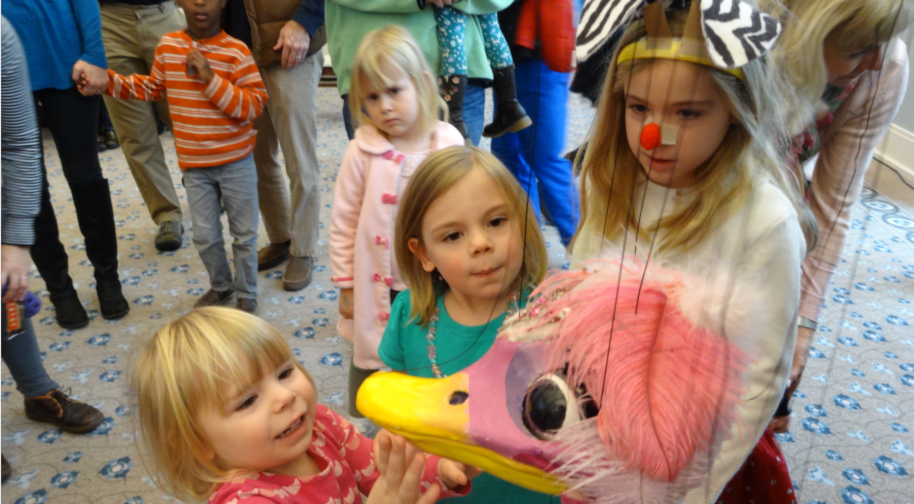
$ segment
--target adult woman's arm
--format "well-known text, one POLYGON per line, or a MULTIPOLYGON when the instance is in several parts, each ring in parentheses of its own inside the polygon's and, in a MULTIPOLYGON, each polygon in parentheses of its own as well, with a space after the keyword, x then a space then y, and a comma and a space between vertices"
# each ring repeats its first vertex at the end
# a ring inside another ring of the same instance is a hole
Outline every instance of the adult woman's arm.
MULTIPOLYGON (((909 67, 905 44, 898 40, 894 51, 887 55, 882 70, 868 72, 861 77, 855 89, 836 112, 832 124, 824 130, 821 139, 821 148, 812 179, 810 207, 817 220, 820 230, 817 248, 808 255, 803 264, 802 289, 800 315, 816 322, 825 298, 826 290, 839 264, 849 230, 851 209, 863 187, 865 173, 872 160, 875 149, 885 134, 899 108, 907 86, 909 67)), ((798 348, 808 348, 809 341, 798 342, 798 348)), ((803 336, 811 337, 812 331, 806 331, 803 336)), ((794 374, 802 370, 795 367, 794 374)))
POLYGON ((100 10, 96 0, 70 0, 76 21, 81 45, 81 54, 79 59, 74 65, 71 78, 79 84, 79 91, 88 96, 94 95, 106 88, 108 83, 107 62, 101 36, 101 27, 100 10))
POLYGON ((9 283, 8 291, 3 297, 3 301, 24 298, 27 286, 27 277, 31 262, 28 249, 34 242, 33 220, 39 214, 41 191, 41 161, 40 138, 28 74, 26 59, 17 33, 4 16, 2 20, 2 75, 0 79, 2 90, 2 134, 0 138, 2 156, 2 261, 2 285, 9 283))

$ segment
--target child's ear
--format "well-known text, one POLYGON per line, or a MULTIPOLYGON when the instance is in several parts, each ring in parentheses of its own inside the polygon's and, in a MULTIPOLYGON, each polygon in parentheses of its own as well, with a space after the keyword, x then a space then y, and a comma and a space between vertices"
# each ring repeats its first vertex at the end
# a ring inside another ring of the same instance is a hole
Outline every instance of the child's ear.
POLYGON ((410 238, 408 241, 408 246, 410 250, 421 262, 423 270, 429 273, 433 272, 436 267, 431 261, 427 255, 427 251, 417 238, 410 238))

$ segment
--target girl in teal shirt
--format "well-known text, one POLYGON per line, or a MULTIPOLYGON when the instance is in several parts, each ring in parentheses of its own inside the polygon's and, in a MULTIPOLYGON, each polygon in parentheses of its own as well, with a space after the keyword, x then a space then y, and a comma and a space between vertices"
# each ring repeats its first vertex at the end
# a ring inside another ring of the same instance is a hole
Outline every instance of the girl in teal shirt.
MULTIPOLYGON (((396 223, 396 257, 409 289, 396 296, 379 350, 380 359, 392 369, 423 377, 440 377, 457 372, 474 363, 489 350, 508 311, 522 306, 527 294, 545 275, 547 264, 546 248, 535 214, 529 207, 527 195, 507 169, 491 153, 470 147, 451 147, 430 155, 415 172, 404 193, 396 223)), ((528 504, 543 503, 557 498, 527 490, 484 474, 473 480, 473 492, 459 502, 488 502, 528 504)))

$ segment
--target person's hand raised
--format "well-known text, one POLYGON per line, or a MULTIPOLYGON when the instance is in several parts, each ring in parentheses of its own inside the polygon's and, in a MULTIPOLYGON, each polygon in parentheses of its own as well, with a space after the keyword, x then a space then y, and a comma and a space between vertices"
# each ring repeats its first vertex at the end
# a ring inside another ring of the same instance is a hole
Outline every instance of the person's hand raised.
POLYGON ((202 53, 198 49, 194 48, 188 53, 187 60, 188 71, 192 68, 194 69, 194 74, 200 78, 206 83, 209 84, 214 77, 214 73, 210 66, 208 61, 202 53))
POLYGON ((381 430, 376 437, 373 446, 375 463, 379 473, 379 477, 367 498, 366 504, 432 504, 437 500, 441 490, 438 484, 431 485, 424 494, 420 496, 420 483, 426 462, 426 457, 418 449, 407 442, 402 436, 394 435, 386 430, 381 430))

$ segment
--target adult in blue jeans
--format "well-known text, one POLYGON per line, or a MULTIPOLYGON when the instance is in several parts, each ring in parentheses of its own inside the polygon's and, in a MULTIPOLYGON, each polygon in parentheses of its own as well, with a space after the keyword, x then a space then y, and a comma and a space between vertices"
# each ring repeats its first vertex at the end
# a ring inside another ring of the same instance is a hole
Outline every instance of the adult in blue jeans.
MULTIPOLYGON (((517 1, 499 14, 499 21, 510 47, 515 63, 517 98, 533 121, 533 126, 515 133, 508 133, 492 140, 492 152, 511 170, 528 193, 534 209, 541 215, 541 200, 550 219, 557 227, 563 244, 567 247, 573 237, 579 219, 578 196, 574 187, 571 162, 561 156, 564 145, 568 92, 569 73, 552 71, 547 65, 537 50, 531 50, 516 44, 514 31, 518 24, 518 17, 523 5, 535 0, 517 1)), ((539 40, 537 46, 549 44, 549 40, 539 40)))
MULTIPOLYGON (((373 30, 395 23, 409 30, 419 44, 431 68, 439 68, 439 56, 433 8, 424 4, 448 5, 472 15, 489 14, 506 8, 514 0, 425 0, 418 2, 414 0, 326 0, 325 13, 329 51, 340 94, 344 100, 343 111, 347 134, 351 140, 354 131, 347 105, 345 101, 350 90, 350 78, 351 62, 359 43, 364 35, 373 30)), ((484 88, 492 78, 492 72, 485 54, 482 32, 477 19, 468 20, 464 42, 467 56, 467 65, 469 81, 464 106, 464 120, 470 133, 471 140, 477 145, 481 137, 484 120, 484 88)))

